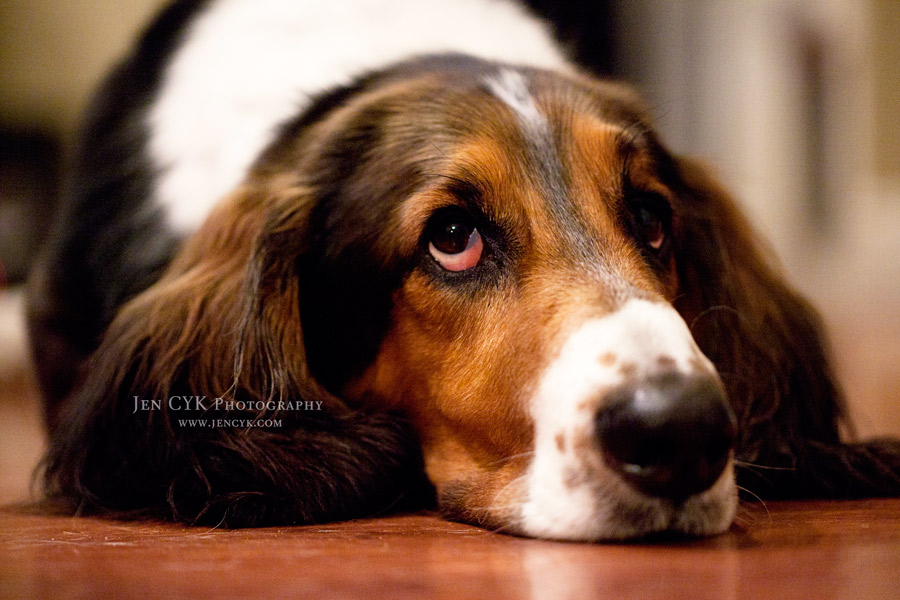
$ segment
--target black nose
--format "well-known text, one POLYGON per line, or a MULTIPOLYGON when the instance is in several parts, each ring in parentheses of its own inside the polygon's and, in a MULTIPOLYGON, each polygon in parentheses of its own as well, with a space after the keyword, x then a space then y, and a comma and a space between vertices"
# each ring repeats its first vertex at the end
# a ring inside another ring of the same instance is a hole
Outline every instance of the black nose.
POLYGON ((735 443, 736 423, 719 381, 710 376, 666 374, 620 387, 611 392, 596 417, 596 432, 606 463, 637 489, 649 495, 680 501, 709 488, 719 477, 726 466, 735 443))

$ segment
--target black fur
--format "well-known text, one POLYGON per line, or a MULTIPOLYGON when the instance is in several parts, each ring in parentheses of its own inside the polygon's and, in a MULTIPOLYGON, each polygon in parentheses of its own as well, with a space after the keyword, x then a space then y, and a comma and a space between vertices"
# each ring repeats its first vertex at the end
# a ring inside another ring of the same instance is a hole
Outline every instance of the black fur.
MULTIPOLYGON (((321 413, 291 411, 261 415, 252 411, 230 411, 228 419, 280 419, 278 428, 181 427, 172 413, 135 418, 122 403, 120 395, 132 392, 141 397, 155 397, 145 388, 133 388, 127 380, 111 388, 107 376, 105 361, 122 362, 114 346, 94 358, 88 379, 62 413, 45 465, 47 498, 78 514, 101 513, 122 518, 159 518, 213 526, 240 527, 307 524, 360 517, 431 505, 431 490, 424 476, 416 434, 400 415, 372 415, 348 411, 328 402, 321 413)), ((178 419, 210 419, 216 416, 202 410, 178 412, 178 419)), ((168 395, 187 390, 169 389, 168 395)))

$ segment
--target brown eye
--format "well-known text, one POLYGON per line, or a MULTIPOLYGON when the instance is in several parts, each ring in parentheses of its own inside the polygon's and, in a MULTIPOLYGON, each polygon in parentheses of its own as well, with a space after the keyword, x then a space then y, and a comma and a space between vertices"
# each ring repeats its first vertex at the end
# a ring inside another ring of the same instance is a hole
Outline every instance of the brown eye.
POLYGON ((471 219, 463 215, 453 213, 438 218, 430 228, 428 249, 433 258, 445 269, 449 271, 462 271, 473 267, 479 263, 483 250, 483 241, 480 234, 471 219))
POLYGON ((664 245, 668 235, 669 219, 668 207, 663 200, 646 199, 636 202, 632 209, 633 225, 636 237, 649 248, 658 252, 664 245))

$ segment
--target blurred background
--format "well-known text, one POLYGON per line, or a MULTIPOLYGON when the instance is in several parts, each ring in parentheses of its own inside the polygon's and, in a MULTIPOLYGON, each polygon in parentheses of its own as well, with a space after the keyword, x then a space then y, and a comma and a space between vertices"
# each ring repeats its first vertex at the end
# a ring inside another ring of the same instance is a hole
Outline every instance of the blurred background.
MULTIPOLYGON (((900 1, 883 0, 527 0, 535 11, 553 20, 560 38, 580 61, 601 74, 632 81, 650 102, 666 142, 678 151, 699 156, 714 166, 768 240, 791 280, 819 306, 829 326, 835 359, 850 400, 851 413, 861 436, 900 434, 900 1)), ((0 503, 26 498, 28 478, 42 451, 43 441, 21 317, 21 285, 53 213, 56 180, 92 89, 165 0, 1 0, 0 5, 0 503)))

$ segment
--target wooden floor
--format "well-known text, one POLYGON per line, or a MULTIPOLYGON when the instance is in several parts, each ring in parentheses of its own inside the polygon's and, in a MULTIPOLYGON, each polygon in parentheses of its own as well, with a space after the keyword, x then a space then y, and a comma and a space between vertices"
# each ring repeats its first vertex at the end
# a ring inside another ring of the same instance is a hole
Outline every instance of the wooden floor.
POLYGON ((120 523, 96 519, 45 516, 14 507, 0 508, 0 598, 133 598, 151 596, 169 598, 430 598, 541 599, 614 598, 669 599, 806 598, 818 600, 900 599, 900 499, 843 502, 779 503, 743 507, 737 524, 725 535, 703 540, 610 545, 571 544, 520 539, 446 521, 432 515, 414 515, 321 526, 230 531, 190 528, 158 523, 120 523))

